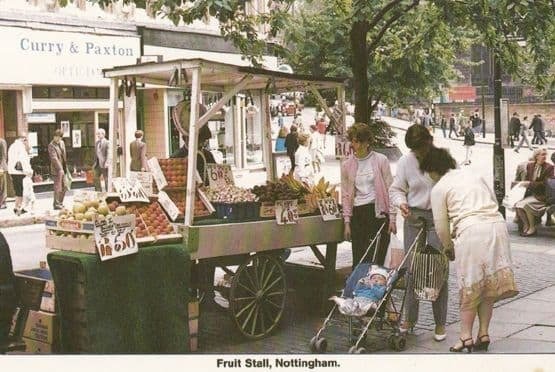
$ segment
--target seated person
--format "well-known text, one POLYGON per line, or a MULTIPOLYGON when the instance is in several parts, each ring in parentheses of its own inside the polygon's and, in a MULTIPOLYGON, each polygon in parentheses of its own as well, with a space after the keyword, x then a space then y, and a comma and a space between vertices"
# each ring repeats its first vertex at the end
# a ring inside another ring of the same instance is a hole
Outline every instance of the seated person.
POLYGON ((353 298, 344 298, 336 296, 333 296, 329 299, 334 301, 338 306, 339 310, 342 314, 356 316, 363 316, 370 310, 376 310, 378 302, 384 297, 386 290, 388 272, 383 268, 376 265, 371 265, 367 275, 360 279, 357 283, 353 292, 354 296, 353 298))

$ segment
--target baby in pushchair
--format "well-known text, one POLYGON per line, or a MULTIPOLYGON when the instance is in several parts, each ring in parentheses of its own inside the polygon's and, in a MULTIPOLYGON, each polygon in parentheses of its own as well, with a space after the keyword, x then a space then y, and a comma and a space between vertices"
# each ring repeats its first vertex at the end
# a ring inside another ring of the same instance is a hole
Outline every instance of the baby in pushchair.
POLYGON ((338 306, 338 309, 342 314, 352 316, 363 316, 371 310, 376 310, 379 302, 385 295, 387 288, 387 282, 389 274, 385 268, 377 265, 371 265, 365 275, 357 281, 353 291, 353 297, 349 297, 347 292, 347 297, 332 296, 329 300, 333 300, 338 306))

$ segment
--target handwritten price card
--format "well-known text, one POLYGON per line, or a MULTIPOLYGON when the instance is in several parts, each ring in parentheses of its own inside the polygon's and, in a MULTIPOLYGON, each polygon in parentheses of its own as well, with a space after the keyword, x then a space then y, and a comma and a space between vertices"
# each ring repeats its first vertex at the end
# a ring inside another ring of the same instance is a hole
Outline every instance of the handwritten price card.
POLYGON ((110 216, 104 219, 97 219, 94 221, 95 229, 94 233, 96 248, 102 261, 108 260, 128 255, 133 254, 138 252, 138 245, 136 240, 135 225, 135 216, 131 214, 122 216, 110 216))
POLYGON ((131 180, 124 178, 115 178, 112 180, 113 186, 116 191, 119 195, 121 202, 150 202, 147 194, 137 179, 131 180))
POLYGON ((207 169, 207 173, 211 187, 216 186, 234 185, 234 180, 230 165, 228 164, 206 164, 207 169))
POLYGON ((160 166, 157 158, 156 157, 152 157, 147 161, 149 168, 150 172, 151 172, 158 189, 159 190, 161 190, 168 185, 167 181, 164 175, 160 166))
POLYGON ((326 198, 322 199, 318 199, 317 203, 321 214, 324 221, 336 220, 341 218, 341 214, 335 199, 333 198, 326 198))
POLYGON ((130 171, 129 178, 131 180, 137 180, 148 195, 152 195, 153 193, 153 177, 152 173, 148 172, 140 172, 130 171))
POLYGON ((169 197, 166 192, 162 191, 161 190, 158 194, 158 201, 163 208, 169 216, 172 221, 175 221, 179 214, 179 210, 175 204, 169 197))
POLYGON ((299 218, 297 200, 278 200, 275 204, 275 212, 276 220, 278 225, 291 224, 296 224, 299 218))

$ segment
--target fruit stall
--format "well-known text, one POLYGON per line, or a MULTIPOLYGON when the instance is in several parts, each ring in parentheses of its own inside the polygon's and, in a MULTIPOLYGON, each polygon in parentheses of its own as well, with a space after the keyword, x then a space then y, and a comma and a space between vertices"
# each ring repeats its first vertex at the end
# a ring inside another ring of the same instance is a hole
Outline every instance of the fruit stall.
MULTIPOLYGON (((111 79, 110 138, 119 138, 120 143, 128 144, 137 122, 135 106, 137 85, 178 88, 188 92, 189 101, 179 107, 188 114, 172 112, 179 131, 188 134, 188 154, 196 154, 200 151, 197 140, 199 130, 237 94, 244 93, 258 97, 261 107, 257 114, 262 123, 262 146, 266 183, 245 188, 234 185, 233 176, 236 167, 219 164, 205 167, 209 182, 199 182, 196 155, 181 159, 149 159, 154 185, 146 200, 131 202, 122 200, 121 194, 108 193, 102 200, 84 201, 71 211, 63 211, 48 233, 51 247, 65 245, 59 239, 73 239, 83 252, 100 251, 90 236, 91 223, 99 224, 98 220, 133 216, 129 222, 135 230, 140 252, 142 247, 178 243, 190 258, 195 267, 221 267, 231 279, 227 295, 228 309, 238 329, 245 337, 253 339, 264 337, 277 328, 282 319, 287 299, 288 283, 284 268, 286 251, 291 248, 308 247, 320 263, 324 298, 329 297, 333 290, 337 244, 343 240, 343 224, 337 204, 339 192, 323 178, 310 185, 298 181, 291 176, 277 174, 272 154, 271 125, 269 95, 280 92, 309 90, 314 94, 325 111, 339 123, 344 123, 345 114, 330 111, 320 93, 320 89, 336 90, 340 108, 345 106, 344 78, 321 78, 196 59, 181 59, 116 67, 104 70, 104 76, 111 79), (203 92, 218 92, 220 99, 203 109, 200 101, 203 92), (123 86, 123 117, 118 116, 119 86, 123 86)), ((190 287, 203 288, 202 279, 192 277, 190 287)), ((232 125, 240 130, 244 124, 234 116, 232 125)), ((126 165, 130 160, 125 151, 121 158, 126 165)))

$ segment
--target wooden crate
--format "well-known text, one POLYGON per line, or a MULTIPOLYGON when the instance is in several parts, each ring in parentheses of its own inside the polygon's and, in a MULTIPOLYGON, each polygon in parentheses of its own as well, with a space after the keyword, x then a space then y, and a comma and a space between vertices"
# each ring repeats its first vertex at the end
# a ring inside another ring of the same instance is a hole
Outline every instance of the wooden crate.
MULTIPOLYGON (((270 203, 262 203, 260 209, 260 217, 265 218, 275 218, 275 205, 270 203)), ((298 203, 298 210, 299 216, 303 215, 307 215, 317 212, 313 207, 306 203, 298 203)))

